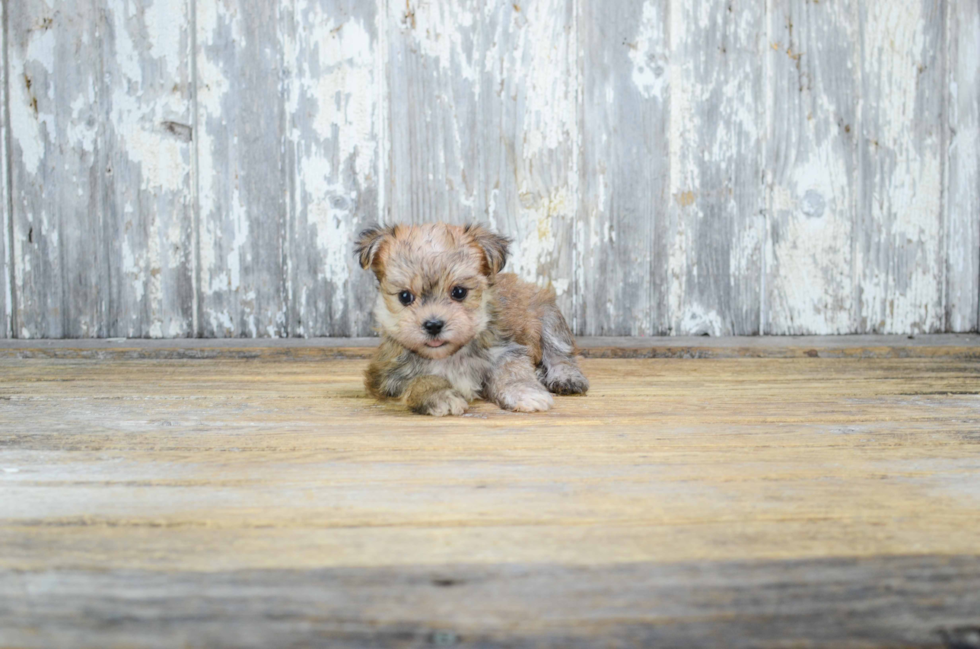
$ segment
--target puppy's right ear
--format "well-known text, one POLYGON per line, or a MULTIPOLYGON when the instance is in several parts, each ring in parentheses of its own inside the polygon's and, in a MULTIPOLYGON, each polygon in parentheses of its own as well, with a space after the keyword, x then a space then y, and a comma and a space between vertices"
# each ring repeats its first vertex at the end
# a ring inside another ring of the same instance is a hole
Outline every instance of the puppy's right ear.
POLYGON ((469 224, 464 227, 464 233, 468 234, 476 245, 482 252, 484 257, 484 273, 491 277, 504 268, 509 254, 510 239, 496 234, 479 224, 469 224))
POLYGON ((373 225, 360 233, 355 243, 355 253, 359 260, 360 264, 364 269, 373 268, 377 274, 378 268, 374 267, 383 244, 394 235, 394 231, 393 227, 384 228, 378 225, 373 225))

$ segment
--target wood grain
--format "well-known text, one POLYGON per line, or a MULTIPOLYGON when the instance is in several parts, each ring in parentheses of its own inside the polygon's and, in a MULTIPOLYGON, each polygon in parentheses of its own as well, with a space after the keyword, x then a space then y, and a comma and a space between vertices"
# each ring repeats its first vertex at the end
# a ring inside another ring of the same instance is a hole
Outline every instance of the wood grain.
POLYGON ((199 217, 200 261, 200 335, 268 337, 287 335, 288 276, 284 260, 287 248, 286 170, 283 139, 286 121, 282 79, 281 6, 280 2, 252 2, 248 0, 202 0, 196 3, 196 30, 199 217))
POLYGON ((681 335, 746 335, 760 333, 761 309, 762 256, 765 237, 765 204, 763 187, 764 79, 760 62, 765 55, 765 4, 745 0, 699 0, 685 3, 678 0, 670 5, 670 183, 669 300, 671 332, 681 335))
POLYGON ((859 330, 856 314, 857 303, 854 250, 857 235, 858 109, 861 94, 853 70, 860 69, 860 44, 857 2, 819 3, 790 0, 771 3, 767 60, 770 70, 767 172, 770 178, 765 287, 766 315, 765 331, 794 334, 837 334, 859 330))
POLYGON ((434 0, 430 2, 387 2, 384 23, 387 55, 385 65, 389 138, 386 216, 388 222, 416 223, 441 220, 456 223, 463 223, 484 218, 487 212, 486 192, 482 184, 480 101, 483 60, 482 37, 482 3, 471 1, 434 0))
POLYGON ((946 330, 951 331, 976 330, 980 305, 980 208, 980 98, 980 22, 980 5, 975 2, 947 2, 946 33, 946 55, 948 100, 946 106, 944 207, 945 214, 946 330))
POLYGON ((943 51, 944 28, 943 3, 910 0, 873 6, 862 4, 859 10, 862 34, 859 195, 856 262, 860 273, 860 331, 872 333, 931 332, 943 330, 946 321, 943 300, 945 270, 942 201, 942 155, 944 98, 943 51))
POLYGON ((283 3, 284 58, 287 71, 287 114, 289 122, 286 141, 289 188, 290 230, 288 234, 289 300, 290 318, 288 332, 291 336, 357 336, 371 331, 370 310, 366 307, 373 300, 374 280, 370 273, 361 270, 352 253, 352 241, 365 226, 384 220, 379 194, 382 180, 381 130, 384 126, 383 104, 384 78, 378 35, 379 11, 377 3, 352 0, 296 0, 283 3))
POLYGON ((105 329, 108 336, 170 338, 194 335, 194 203, 191 172, 193 131, 191 3, 187 0, 108 0, 102 10, 102 76, 105 96, 102 119, 106 167, 100 183, 105 197, 102 238, 106 252, 105 291, 105 329))
POLYGON ((722 637, 726 647, 783 647, 790 643, 811 647, 967 647, 976 633, 978 558, 921 556, 770 562, 722 562, 574 567, 552 564, 503 566, 457 565, 413 568, 226 571, 170 575, 148 570, 95 572, 61 570, 55 583, 46 573, 0 571, 0 638, 22 647, 42 646, 41 641, 69 648, 90 640, 106 645, 249 647, 328 644, 332 647, 416 647, 433 646, 490 647, 615 647, 660 646, 714 647, 722 637), (84 617, 78 615, 78 601, 87 600, 84 617))
POLYGON ((13 214, 13 257, 17 311, 13 317, 15 334, 20 337, 94 337, 107 335, 108 262, 105 244, 105 200, 103 179, 107 164, 103 136, 105 99, 101 71, 102 61, 100 12, 95 1, 72 3, 56 8, 40 1, 7 3, 8 41, 11 134, 10 155, 13 214))
POLYGON ((668 142, 671 50, 668 35, 668 1, 651 2, 581 3, 579 9, 580 51, 582 55, 582 152, 581 169, 582 205, 578 214, 577 237, 580 258, 576 270, 575 286, 579 296, 572 319, 575 330, 591 335, 663 335, 671 329, 667 300, 668 274, 668 218, 670 163, 668 142))
POLYGON ((570 0, 490 5, 441 1, 390 3, 387 21, 388 43, 388 108, 390 117, 389 220, 396 222, 448 221, 457 223, 485 221, 514 239, 508 268, 527 280, 556 289, 560 306, 572 312, 572 275, 575 264, 574 226, 578 202, 578 86, 575 17, 570 0))
POLYGON ((724 637, 735 646, 785 646, 789 640, 814 646, 920 646, 977 622, 980 458, 976 446, 980 384, 976 361, 950 358, 806 359, 584 360, 592 385, 589 396, 557 398, 554 411, 518 416, 478 402, 464 418, 426 419, 367 398, 360 383, 364 360, 273 362, 260 360, 164 361, 0 360, 0 545, 0 641, 17 646, 186 644, 259 646, 278 636, 296 644, 335 643, 416 646, 447 630, 466 646, 711 645, 710 638, 724 637))
POLYGON ((480 185, 486 196, 486 218, 490 224, 514 238, 513 252, 507 268, 524 279, 556 290, 559 307, 573 318, 575 272, 580 266, 576 237, 576 220, 580 198, 580 98, 578 21, 573 0, 535 0, 531 2, 499 3, 489 15, 477 16, 476 24, 481 25, 484 54, 478 59, 481 79, 479 122, 482 136, 483 168, 480 185))
POLYGON ((22 337, 369 336, 373 279, 355 266, 349 250, 354 234, 368 222, 485 221, 515 240, 510 269, 554 291, 575 332, 589 335, 912 333, 975 330, 980 316, 980 95, 975 61, 980 39, 976 2, 899 1, 880 9, 870 1, 808 2, 531 0, 527 2, 292 0, 187 0, 87 0, 64 7, 49 0, 6 1, 6 7, 3 151, 9 198, 0 254, 0 335, 22 337))

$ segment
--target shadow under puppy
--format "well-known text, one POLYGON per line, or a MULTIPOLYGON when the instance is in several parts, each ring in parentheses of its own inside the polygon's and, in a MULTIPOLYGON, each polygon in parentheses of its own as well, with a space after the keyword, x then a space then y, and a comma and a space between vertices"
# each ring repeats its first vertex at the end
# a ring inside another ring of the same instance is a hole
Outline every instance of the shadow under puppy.
POLYGON ((366 372, 365 386, 375 397, 401 399, 414 412, 437 416, 464 414, 469 402, 479 396, 509 410, 531 412, 548 410, 553 404, 552 394, 583 394, 590 385, 576 363, 574 338, 555 303, 554 292, 520 280, 515 274, 499 273, 506 263, 509 241, 479 225, 457 226, 440 223, 369 228, 361 233, 355 247, 362 267, 373 269, 379 282, 379 293, 373 312, 382 340, 366 372))

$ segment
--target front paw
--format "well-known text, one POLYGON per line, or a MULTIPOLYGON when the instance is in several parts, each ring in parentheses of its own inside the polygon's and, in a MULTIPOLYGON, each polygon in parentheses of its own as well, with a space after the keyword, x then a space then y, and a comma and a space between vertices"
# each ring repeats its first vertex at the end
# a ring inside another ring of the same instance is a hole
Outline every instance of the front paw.
POLYGON ((499 395, 498 404, 502 408, 518 412, 536 412, 549 410, 553 405, 553 396, 539 384, 521 384, 505 388, 499 395))
POLYGON ((467 400, 457 391, 453 389, 444 389, 430 395, 418 410, 422 414, 440 417, 449 415, 458 416, 464 414, 468 406, 467 400))
POLYGON ((560 395, 572 395, 585 394, 589 388, 589 381, 577 366, 569 363, 560 363, 547 367, 543 366, 539 370, 539 378, 551 392, 560 395))

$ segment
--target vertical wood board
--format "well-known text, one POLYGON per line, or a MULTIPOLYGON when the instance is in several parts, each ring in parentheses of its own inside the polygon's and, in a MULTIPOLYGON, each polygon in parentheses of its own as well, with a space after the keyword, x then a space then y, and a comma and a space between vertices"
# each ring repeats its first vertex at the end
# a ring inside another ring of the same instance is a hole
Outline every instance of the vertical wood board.
POLYGON ((764 96, 763 53, 765 29, 765 5, 749 0, 671 0, 669 29, 671 38, 669 159, 670 169, 669 307, 672 334, 748 335, 760 333, 762 262, 765 233, 763 174, 764 96))
POLYGON ((11 143, 11 186, 13 209, 13 257, 17 311, 13 317, 17 337, 106 337, 106 312, 109 293, 108 261, 103 236, 105 153, 102 145, 104 124, 101 44, 104 34, 99 5, 93 1, 50 4, 42 0, 8 3, 11 143))
POLYGON ((287 222, 283 135, 285 126, 281 58, 280 3, 245 0, 198 0, 196 7, 198 163, 200 264, 200 334, 209 337, 273 337, 287 334, 287 222))
POLYGON ((587 335, 664 335, 670 328, 667 293, 669 157, 668 137, 670 92, 669 81, 670 49, 668 30, 669 3, 665 0, 637 0, 611 3, 580 2, 579 28, 582 63, 582 123, 581 200, 576 239, 581 252, 577 268, 578 307, 575 312, 577 330, 587 335))
POLYGON ((943 331, 945 319, 944 303, 945 258, 942 205, 943 123, 944 98, 943 51, 944 23, 943 4, 934 0, 905 0, 883 3, 861 3, 862 64, 861 69, 862 100, 859 151, 859 194, 856 262, 859 274, 859 331, 873 333, 915 333, 943 331))
POLYGON ((481 26, 481 52, 475 72, 480 82, 478 113, 482 173, 478 185, 485 194, 485 221, 514 240, 508 269, 526 280, 555 290, 560 308, 571 319, 573 315, 574 269, 581 266, 576 257, 575 224, 580 198, 579 158, 580 154, 579 75, 577 23, 574 0, 538 0, 529 2, 499 3, 474 16, 475 24, 481 26))
POLYGON ((483 218, 486 213, 485 194, 482 187, 482 159, 478 140, 481 127, 479 108, 481 53, 481 3, 472 1, 434 0, 430 2, 407 1, 388 1, 384 30, 387 38, 386 83, 390 151, 386 194, 388 198, 386 220, 393 223, 419 223, 433 221, 463 223, 483 218))
POLYGON ((775 0, 770 7, 767 56, 769 65, 767 173, 769 177, 769 201, 765 283, 766 333, 791 334, 841 334, 856 331, 856 285, 853 244, 856 236, 858 123, 860 48, 857 2, 813 3, 806 0, 775 0))
POLYGON ((168 338, 193 336, 193 308, 194 304, 193 205, 191 163, 193 134, 191 48, 191 0, 110 0, 106 2, 103 47, 105 173, 102 180, 105 198, 102 234, 108 258, 107 317, 106 329, 109 336, 168 338))
POLYGON ((383 76, 379 50, 378 25, 381 16, 376 3, 353 0, 292 0, 283 3, 284 47, 287 94, 287 154, 289 213, 290 336, 362 336, 371 333, 371 302, 374 291, 373 276, 359 267, 352 253, 352 243, 358 232, 369 224, 382 221, 379 198, 382 158, 381 141, 383 76))
POLYGON ((980 305, 980 3, 975 0, 947 0, 946 46, 947 50, 947 119, 945 137, 945 179, 943 200, 945 211, 946 239, 945 261, 946 265, 946 330, 956 332, 977 330, 980 305))

